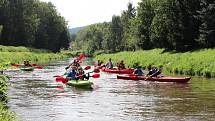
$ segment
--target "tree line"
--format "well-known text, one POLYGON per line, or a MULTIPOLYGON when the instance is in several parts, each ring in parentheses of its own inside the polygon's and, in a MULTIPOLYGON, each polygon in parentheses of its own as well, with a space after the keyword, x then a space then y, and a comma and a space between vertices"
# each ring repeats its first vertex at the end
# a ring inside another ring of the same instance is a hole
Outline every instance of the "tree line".
POLYGON ((50 50, 54 52, 58 52, 61 48, 68 48, 70 40, 70 35, 67 27, 67 23, 63 17, 59 15, 54 5, 50 2, 46 3, 47 2, 42 2, 38 0, 0 0, 0 44, 2 45, 23 46, 46 49, 50 50))
POLYGON ((73 40, 73 49, 85 49, 92 53, 99 50, 104 50, 109 52, 128 51, 133 51, 137 49, 142 49, 165 48, 166 50, 187 51, 203 48, 211 48, 215 47, 215 0, 143 0, 139 2, 136 10, 132 3, 128 3, 127 9, 122 12, 120 16, 112 16, 111 22, 107 22, 96 24, 91 25, 80 31, 73 40))

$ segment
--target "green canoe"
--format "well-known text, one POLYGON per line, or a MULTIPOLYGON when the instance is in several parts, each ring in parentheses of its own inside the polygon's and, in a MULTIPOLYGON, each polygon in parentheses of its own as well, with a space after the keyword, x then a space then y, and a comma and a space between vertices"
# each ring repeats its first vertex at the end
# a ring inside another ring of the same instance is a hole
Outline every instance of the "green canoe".
POLYGON ((21 67, 20 70, 25 71, 32 71, 36 68, 32 67, 21 67))
POLYGON ((70 86, 72 86, 82 88, 92 88, 93 83, 91 81, 87 80, 71 80, 66 83, 70 86))

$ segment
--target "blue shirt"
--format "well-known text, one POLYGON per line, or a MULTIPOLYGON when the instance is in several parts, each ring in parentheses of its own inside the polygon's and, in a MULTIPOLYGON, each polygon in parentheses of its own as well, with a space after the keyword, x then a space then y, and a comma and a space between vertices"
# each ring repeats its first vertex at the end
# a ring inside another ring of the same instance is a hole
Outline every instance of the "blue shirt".
POLYGON ((76 72, 77 71, 74 70, 70 71, 67 75, 67 77, 74 79, 76 78, 76 72))

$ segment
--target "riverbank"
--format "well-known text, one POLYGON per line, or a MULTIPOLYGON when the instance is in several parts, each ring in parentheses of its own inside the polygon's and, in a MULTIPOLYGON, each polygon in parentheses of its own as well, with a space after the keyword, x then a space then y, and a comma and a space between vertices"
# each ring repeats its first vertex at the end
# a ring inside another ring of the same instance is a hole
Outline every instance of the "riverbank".
POLYGON ((23 63, 23 60, 28 60, 32 63, 44 63, 52 61, 57 60, 64 58, 71 56, 70 55, 66 53, 53 53, 49 51, 45 50, 34 49, 25 47, 21 47, 5 46, 0 45, 0 69, 8 67, 10 63, 23 63))
MULTIPOLYGON (((70 54, 64 53, 53 53, 47 50, 42 50, 24 47, 3 46, 1 44, 0 46, 0 70, 3 70, 9 67, 11 63, 23 63, 23 60, 28 60, 32 63, 46 63, 51 61, 58 60, 68 57, 70 57, 70 54)), ((0 121, 8 121, 15 120, 15 115, 11 113, 5 105, 6 105, 8 99, 7 96, 7 87, 8 87, 7 83, 7 79, 5 79, 3 75, 1 75, 0 82, 0 96, 1 94, 0 101, 0 121)))
POLYGON ((96 55, 95 58, 107 62, 109 58, 112 58, 113 62, 118 62, 122 60, 126 63, 126 66, 133 67, 137 65, 145 66, 146 67, 150 65, 153 65, 158 66, 163 65, 165 70, 166 71, 172 73, 184 75, 198 76, 205 77, 215 77, 215 61, 214 63, 215 57, 215 49, 206 49, 190 52, 179 53, 171 52, 166 52, 162 49, 154 49, 152 50, 143 50, 132 52, 121 52, 113 54, 104 54, 96 55))
POLYGON ((7 91, 8 88, 7 81, 8 80, 6 76, 2 75, 0 75, 0 88, 1 86, 0 91, 0 121, 11 121, 16 119, 15 115, 9 111, 7 107, 6 106, 7 100, 8 102, 7 91))

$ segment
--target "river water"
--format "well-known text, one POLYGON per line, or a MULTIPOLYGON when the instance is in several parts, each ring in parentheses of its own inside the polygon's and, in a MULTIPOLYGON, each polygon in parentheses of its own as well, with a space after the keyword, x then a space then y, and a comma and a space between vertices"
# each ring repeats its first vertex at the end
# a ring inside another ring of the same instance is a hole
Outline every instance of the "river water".
POLYGON ((115 74, 111 74, 101 73, 101 77, 97 79, 90 79, 94 84, 94 90, 89 90, 79 89, 61 84, 56 82, 53 76, 56 75, 62 74, 66 65, 73 60, 70 59, 69 60, 61 61, 54 63, 48 65, 49 69, 39 69, 32 72, 25 72, 15 69, 8 70, 6 74, 13 76, 10 81, 9 86, 10 86, 8 95, 10 98, 8 105, 12 111, 16 113, 18 117, 18 120, 27 121, 112 121, 144 121, 148 120, 163 121, 215 121, 215 79, 196 78, 192 78, 192 80, 186 84, 170 83, 164 83, 140 81, 122 80, 117 80, 115 74))

